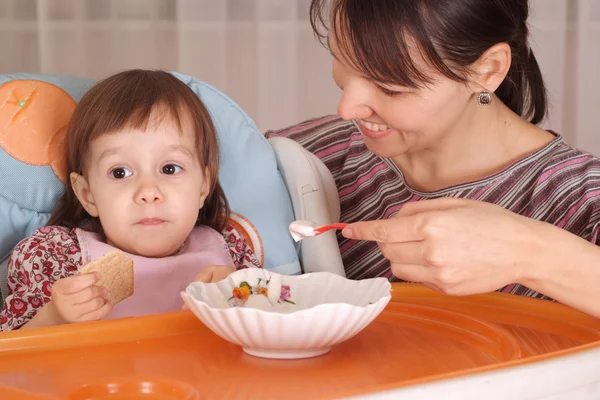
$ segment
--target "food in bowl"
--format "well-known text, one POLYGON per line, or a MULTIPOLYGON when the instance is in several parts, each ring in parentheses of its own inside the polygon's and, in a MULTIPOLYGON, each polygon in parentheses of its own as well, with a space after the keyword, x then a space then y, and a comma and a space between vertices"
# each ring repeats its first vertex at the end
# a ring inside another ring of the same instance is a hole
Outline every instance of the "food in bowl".
POLYGON ((189 309, 214 332, 226 340, 240 346, 246 353, 256 356, 270 358, 305 358, 326 354, 333 346, 354 336, 366 327, 380 314, 391 299, 391 285, 385 277, 356 281, 330 273, 322 272, 293 276, 282 275, 258 268, 250 268, 237 271, 224 280, 216 283, 193 282, 181 295, 189 309))

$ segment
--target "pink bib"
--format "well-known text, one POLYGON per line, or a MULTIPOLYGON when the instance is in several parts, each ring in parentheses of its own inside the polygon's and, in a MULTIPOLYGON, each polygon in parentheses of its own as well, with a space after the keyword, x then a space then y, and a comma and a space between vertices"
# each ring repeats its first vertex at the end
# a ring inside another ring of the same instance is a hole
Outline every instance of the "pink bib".
MULTIPOLYGON (((187 239, 181 252, 173 256, 162 258, 149 258, 123 253, 134 260, 134 294, 116 305, 106 319, 136 316, 176 311, 181 310, 183 303, 180 294, 193 280, 196 275, 208 265, 221 265, 230 266, 234 265, 227 245, 222 235, 207 226, 200 226, 195 228, 187 239)), ((78 229, 76 231, 80 245, 84 264, 99 258, 115 248, 105 243, 101 235, 78 229)))

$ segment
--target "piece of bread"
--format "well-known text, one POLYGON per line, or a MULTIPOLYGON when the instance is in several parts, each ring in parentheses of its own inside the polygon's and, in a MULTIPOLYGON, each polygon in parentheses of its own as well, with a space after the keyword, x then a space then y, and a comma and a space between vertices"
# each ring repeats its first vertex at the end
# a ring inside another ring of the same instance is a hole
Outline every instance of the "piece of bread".
POLYGON ((112 305, 116 304, 134 294, 134 279, 133 260, 127 257, 120 251, 115 250, 109 252, 102 257, 88 263, 81 268, 80 273, 85 274, 85 273, 98 272, 100 275, 100 279, 96 285, 105 287, 108 291, 108 298, 112 305))

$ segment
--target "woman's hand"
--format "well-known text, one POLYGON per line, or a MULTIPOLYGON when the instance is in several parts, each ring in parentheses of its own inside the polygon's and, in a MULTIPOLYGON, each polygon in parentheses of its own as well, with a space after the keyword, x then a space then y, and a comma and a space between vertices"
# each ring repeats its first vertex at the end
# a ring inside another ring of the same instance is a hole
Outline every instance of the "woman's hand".
POLYGON ((600 247, 567 231, 547 223, 541 222, 513 213, 493 204, 471 200, 448 198, 407 203, 393 219, 355 223, 348 226, 343 232, 344 236, 354 239, 377 241, 385 257, 390 260, 393 274, 404 280, 418 282, 445 294, 464 295, 491 292, 512 283, 517 283, 600 319, 600 247))
POLYGON ((524 217, 492 204, 478 201, 449 198, 407 203, 393 219, 355 223, 348 226, 343 232, 344 236, 354 239, 377 241, 385 257, 390 260, 392 272, 395 276, 406 281, 421 282, 425 285, 443 293, 455 295, 466 295, 494 291, 512 283, 524 283, 527 272, 542 260, 549 247, 558 247, 560 243, 550 244, 543 241, 541 234, 547 224, 524 217))

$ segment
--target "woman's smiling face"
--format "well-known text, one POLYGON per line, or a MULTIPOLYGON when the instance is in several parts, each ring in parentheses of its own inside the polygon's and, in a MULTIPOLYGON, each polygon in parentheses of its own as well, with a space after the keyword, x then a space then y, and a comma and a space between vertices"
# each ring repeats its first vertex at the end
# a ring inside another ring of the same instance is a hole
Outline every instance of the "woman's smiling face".
POLYGON ((431 69, 426 62, 417 56, 412 61, 432 78, 432 82, 419 88, 412 88, 380 83, 371 79, 351 65, 340 51, 334 35, 329 34, 329 47, 333 57, 333 77, 342 94, 337 110, 338 114, 346 120, 355 120, 363 135, 365 143, 372 152, 382 157, 391 158, 407 153, 421 151, 440 145, 445 135, 465 113, 473 94, 468 85, 451 79, 431 69))

